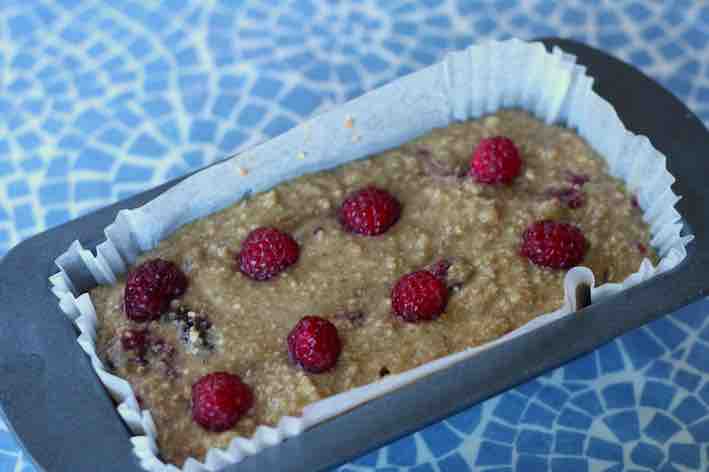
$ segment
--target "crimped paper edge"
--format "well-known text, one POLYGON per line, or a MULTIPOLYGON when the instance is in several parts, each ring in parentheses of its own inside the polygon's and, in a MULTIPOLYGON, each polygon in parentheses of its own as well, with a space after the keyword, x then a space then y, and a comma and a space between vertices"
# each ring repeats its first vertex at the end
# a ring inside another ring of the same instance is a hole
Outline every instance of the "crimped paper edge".
MULTIPOLYGON (((441 67, 443 80, 440 85, 448 100, 450 121, 479 117, 510 106, 523 108, 550 124, 560 122, 575 130, 608 161, 610 174, 623 180, 630 191, 636 194, 653 237, 651 243, 661 258, 656 267, 646 258, 638 270, 621 283, 596 286, 591 271, 582 267, 571 269, 564 278, 565 303, 559 310, 538 317, 514 331, 485 345, 458 352, 403 373, 319 401, 306 407, 300 417, 284 416, 275 427, 259 426, 251 438, 236 437, 226 449, 211 448, 202 463, 190 457, 180 469, 159 459, 154 422, 148 410, 141 410, 128 382, 108 372, 95 351, 96 314, 88 292, 75 297, 77 280, 93 279, 99 284, 114 284, 117 278, 140 253, 154 246, 158 240, 132 235, 133 241, 111 244, 120 239, 112 236, 125 227, 134 228, 136 224, 131 210, 120 211, 115 222, 105 229, 107 240, 97 246, 96 256, 76 242, 56 260, 60 271, 50 277, 52 291, 58 297, 60 307, 75 323, 80 333, 77 340, 90 359, 95 372, 118 405, 118 412, 134 435, 131 439, 136 454, 145 470, 194 472, 221 468, 276 444, 334 416, 333 411, 341 413, 431 373, 573 312, 576 284, 585 283, 592 287, 592 300, 596 302, 677 266, 686 256, 686 246, 692 239, 691 235, 681 236, 681 217, 673 207, 679 200, 670 187, 674 180, 665 167, 665 157, 654 148, 646 137, 634 135, 625 129, 611 105, 591 90, 592 80, 575 61, 575 57, 555 48, 552 53, 546 52, 541 44, 510 40, 473 46, 464 51, 451 53, 442 62, 421 72, 441 67), (490 83, 490 71, 508 68, 511 75, 519 72, 513 68, 520 65, 506 60, 521 49, 527 50, 529 66, 517 89, 507 90, 490 83), (618 141, 593 138, 620 131, 618 141), (583 121, 579 115, 591 115, 597 119, 583 121), (622 156, 632 156, 621 166, 622 156)), ((346 111, 350 102, 339 107, 346 111)), ((357 100, 367 100, 369 93, 357 100)), ((166 235, 176 228, 166 228, 166 235)))

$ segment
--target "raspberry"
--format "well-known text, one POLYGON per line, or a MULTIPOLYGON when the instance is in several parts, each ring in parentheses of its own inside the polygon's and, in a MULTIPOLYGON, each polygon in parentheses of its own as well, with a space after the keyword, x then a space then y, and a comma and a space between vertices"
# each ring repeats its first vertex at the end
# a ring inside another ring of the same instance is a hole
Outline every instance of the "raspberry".
POLYGON ((553 197, 558 199, 563 205, 571 209, 576 209, 585 205, 585 197, 582 191, 575 187, 566 188, 555 190, 551 190, 547 193, 553 197))
POLYGON ((341 343, 337 329, 330 321, 316 316, 306 316, 301 319, 290 332, 287 338, 288 351, 291 359, 305 370, 312 373, 322 373, 332 368, 336 362, 341 352, 341 343))
POLYGON ((543 220, 534 223, 527 228, 523 234, 521 248, 521 255, 526 257, 536 265, 557 269, 566 269, 577 265, 583 260, 587 247, 587 242, 581 231, 573 225, 547 220, 543 220))
POLYGON ((385 232, 398 221, 401 211, 401 205, 395 197, 386 191, 373 186, 369 186, 354 192, 346 197, 339 210, 339 220, 346 230, 350 232, 368 236, 380 235, 385 232))
POLYGON ((238 421, 253 405, 253 395, 249 386, 242 382, 239 376, 225 372, 215 372, 201 377, 192 387, 192 419, 208 431, 219 432, 225 431, 233 427, 238 421))
POLYGON ((430 321, 436 319, 444 310, 447 304, 448 292, 445 282, 428 271, 424 270, 410 273, 400 278, 391 291, 391 303, 394 314, 403 320, 409 322, 430 321))
POLYGON ((570 171, 566 173, 567 179, 572 185, 580 187, 584 185, 590 181, 590 177, 585 174, 577 174, 570 171))
POLYGON ((273 278, 290 266, 296 263, 299 257, 300 249, 298 243, 287 233, 271 227, 261 227, 252 231, 242 243, 240 252, 238 256, 241 272, 252 279, 258 281, 263 281, 273 278))
POLYGON ((448 271, 452 264, 451 260, 442 259, 425 268, 426 270, 438 278, 445 282, 448 274, 448 271))
POLYGON ((184 294, 188 283, 186 277, 179 267, 172 262, 160 259, 154 259, 145 262, 132 270, 128 276, 124 293, 124 305, 126 316, 130 319, 137 322, 145 322, 155 320, 168 310, 170 302, 184 294))
POLYGON ((121 334, 121 345, 124 351, 135 351, 139 353, 143 353, 147 350, 148 340, 148 330, 130 329, 126 329, 121 334))
POLYGON ((520 174, 522 162, 518 149, 510 139, 502 136, 482 139, 473 152, 473 156, 471 161, 469 174, 474 177, 477 182, 488 184, 509 184, 520 174))

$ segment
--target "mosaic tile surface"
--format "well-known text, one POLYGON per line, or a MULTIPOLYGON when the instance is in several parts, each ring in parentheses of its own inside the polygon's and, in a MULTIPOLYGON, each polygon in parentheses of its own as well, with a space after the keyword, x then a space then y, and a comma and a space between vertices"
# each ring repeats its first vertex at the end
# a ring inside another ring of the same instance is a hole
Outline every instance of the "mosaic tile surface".
MULTIPOLYGON (((598 46, 630 62, 664 84, 709 124, 709 4, 700 1, 398 0, 253 0, 175 0, 155 1, 7 0, 0 2, 0 255, 24 238, 283 132, 308 116, 440 59, 444 53, 480 39, 553 35, 571 37, 598 46)), ((709 465, 709 301, 704 300, 625 336, 579 360, 339 468, 339 472, 525 471, 705 471, 709 465)), ((0 424, 0 472, 35 471, 0 424)))

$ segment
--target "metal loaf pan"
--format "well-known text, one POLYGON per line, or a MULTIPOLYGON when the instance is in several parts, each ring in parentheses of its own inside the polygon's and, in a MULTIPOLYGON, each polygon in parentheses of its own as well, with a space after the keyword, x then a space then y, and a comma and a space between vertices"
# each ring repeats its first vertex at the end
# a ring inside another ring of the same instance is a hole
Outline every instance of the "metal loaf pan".
MULTIPOLYGON (((670 312, 706 294, 709 288, 709 163, 709 134, 699 119, 665 89, 630 66, 599 51, 576 42, 553 38, 544 40, 547 46, 557 45, 576 56, 596 80, 594 89, 614 105, 627 129, 648 136, 656 148, 668 156, 668 169, 676 177, 675 192, 684 198, 677 204, 687 229, 695 235, 686 260, 675 269, 570 316, 391 393, 318 426, 227 469, 241 472, 326 470, 474 404, 589 351, 615 337, 670 312)), ((53 472, 137 472, 142 470, 133 454, 128 431, 76 341, 76 330, 58 307, 57 301, 49 289, 48 277, 56 271, 53 261, 75 238, 90 249, 103 239, 103 228, 112 222, 118 210, 140 206, 174 184, 175 180, 28 239, 9 252, 0 267, 0 412, 38 469, 53 472)))

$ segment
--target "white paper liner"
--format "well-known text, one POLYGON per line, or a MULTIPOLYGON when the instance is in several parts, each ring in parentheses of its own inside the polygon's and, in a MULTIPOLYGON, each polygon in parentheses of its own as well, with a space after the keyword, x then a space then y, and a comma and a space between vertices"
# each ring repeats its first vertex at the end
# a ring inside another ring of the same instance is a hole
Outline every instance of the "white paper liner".
POLYGON ((120 211, 115 221, 105 230, 106 240, 97 247, 96 256, 76 242, 55 261, 61 271, 49 278, 62 310, 75 322, 79 330, 78 342, 91 359, 95 371, 118 405, 118 411, 134 435, 131 440, 143 467, 150 471, 210 471, 231 464, 376 397, 569 314, 576 308, 575 289, 581 283, 589 284, 594 302, 677 266, 687 255, 685 246, 693 237, 681 235, 681 218, 674 206, 680 198, 670 189, 674 179, 666 169, 666 158, 645 137, 635 135, 626 130, 611 105, 591 90, 593 81, 571 56, 557 48, 549 54, 541 44, 511 40, 478 45, 447 55, 444 61, 393 82, 315 118, 278 137, 190 177, 138 209, 120 211), (162 462, 157 456, 155 427, 149 411, 140 409, 129 383, 107 371, 95 351, 96 312, 87 292, 95 284, 113 284, 139 254, 151 249, 185 223, 226 207, 251 194, 267 190, 281 182, 307 173, 326 169, 400 145, 421 134, 455 121, 474 118, 508 107, 524 108, 548 123, 561 123, 575 130, 608 161, 610 174, 622 179, 636 196, 652 233, 652 244, 661 258, 656 267, 646 258, 637 272, 617 284, 606 284, 596 287, 590 269, 581 267, 570 270, 564 280, 565 302, 560 309, 536 318, 522 327, 488 344, 456 353, 407 371, 308 405, 300 417, 283 417, 276 427, 260 426, 251 438, 235 438, 226 449, 209 449, 204 464, 190 457, 181 469, 162 462), (351 116, 355 127, 342 125, 351 116))

